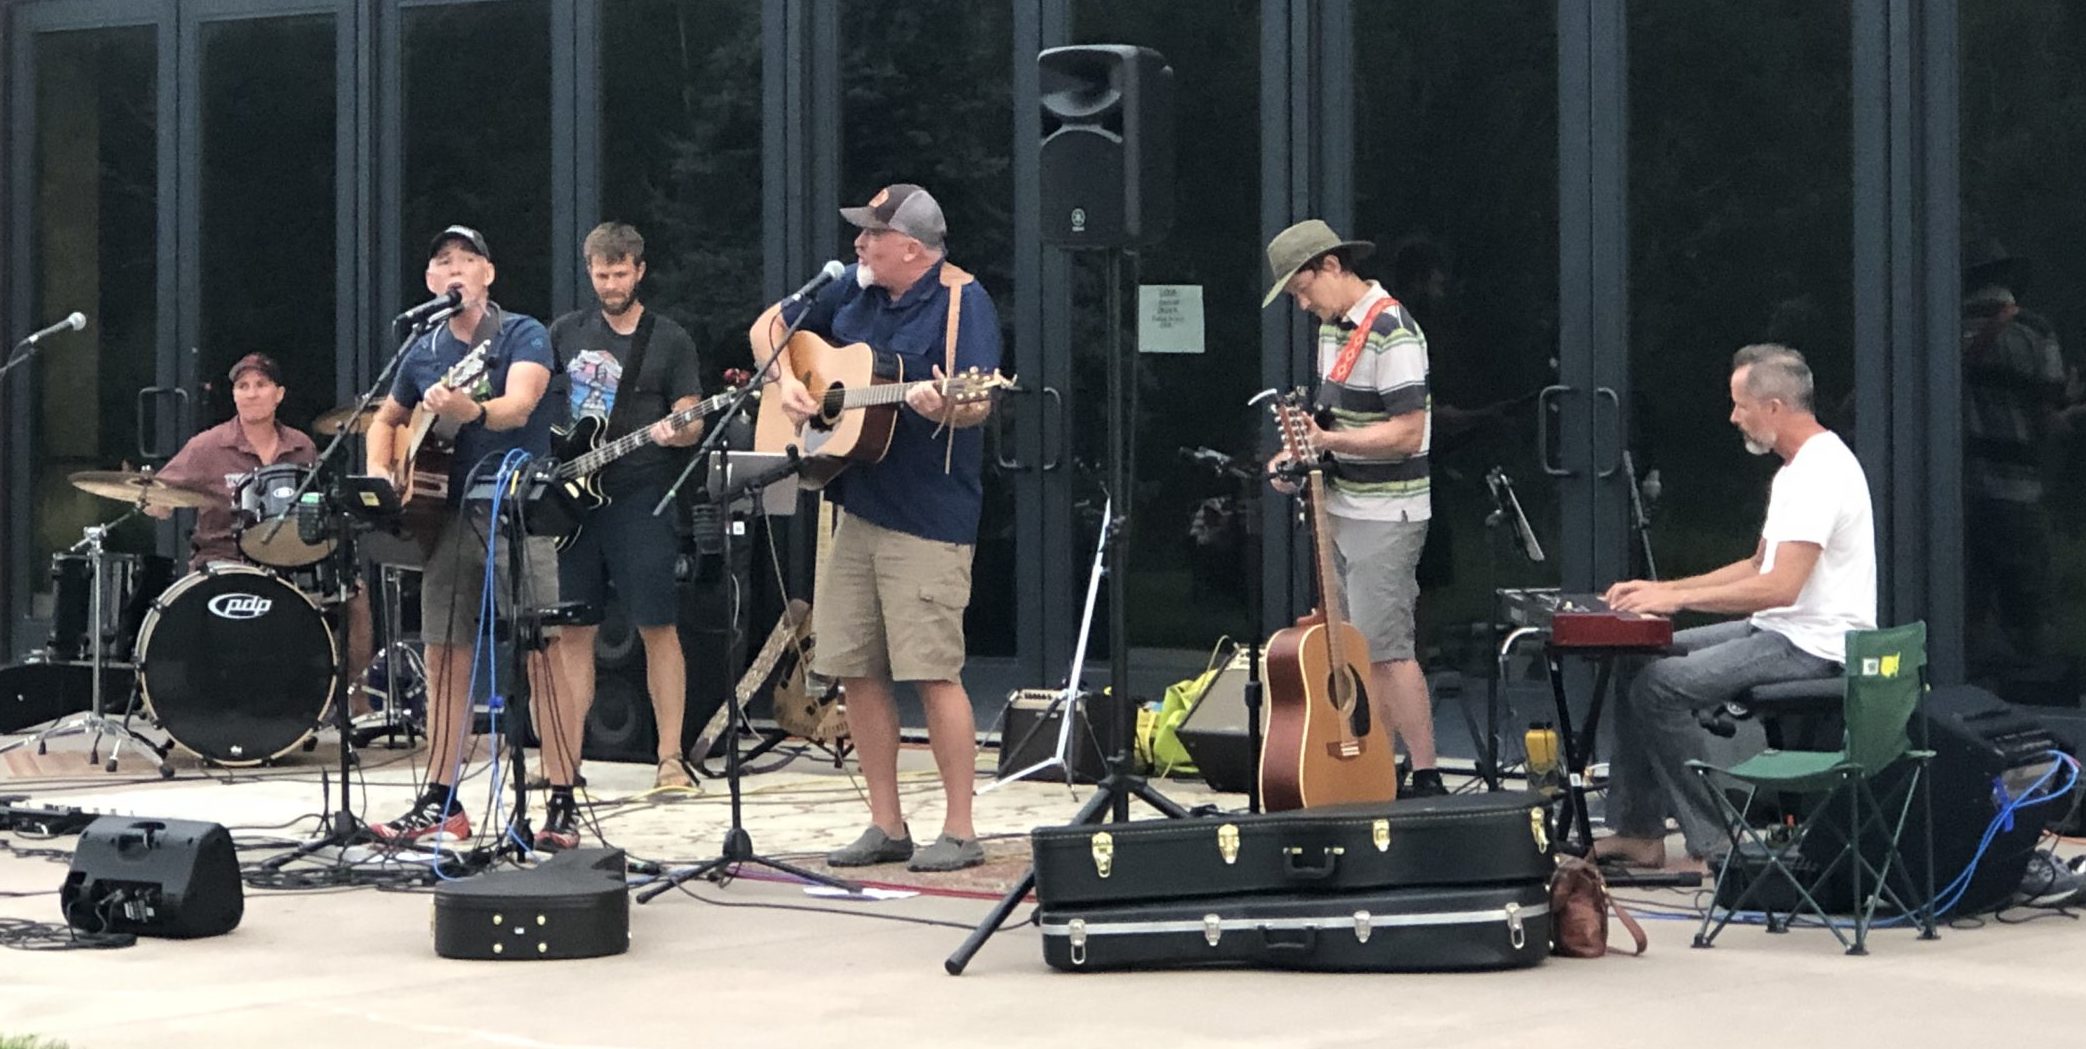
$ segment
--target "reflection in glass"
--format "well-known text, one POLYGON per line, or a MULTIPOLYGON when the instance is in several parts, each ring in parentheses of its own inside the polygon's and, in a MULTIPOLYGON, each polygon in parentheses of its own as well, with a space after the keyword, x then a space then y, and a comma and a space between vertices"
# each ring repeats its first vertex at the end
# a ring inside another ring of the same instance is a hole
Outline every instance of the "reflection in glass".
POLYGON ((1420 658, 1432 670, 1450 667, 1477 678, 1489 672, 1487 618, 1492 587, 1555 585, 1556 563, 1531 564, 1484 524, 1494 505, 1484 478, 1495 465, 1506 470, 1544 547, 1559 549, 1556 492, 1535 460, 1533 396, 1554 379, 1557 348, 1557 121, 1555 5, 1542 0, 1439 0, 1401 5, 1397 19, 1358 18, 1354 52, 1359 68, 1398 69, 1398 76, 1364 74, 1356 79, 1356 235, 1379 246, 1360 271, 1379 280, 1414 314, 1427 338, 1434 412, 1432 514, 1421 570, 1420 658))
POLYGON ((287 394, 278 415, 286 425, 307 429, 314 415, 332 406, 335 396, 335 172, 335 23, 330 15, 207 23, 202 27, 201 311, 200 376, 214 391, 193 416, 198 430, 215 425, 232 414, 226 371, 240 356, 257 351, 271 353, 282 367, 287 394))
POLYGON ((2086 155, 2086 129, 2076 117, 2086 103, 2086 10, 2064 0, 1983 0, 1961 7, 1962 369, 1965 648, 1970 677, 2010 700, 2071 705, 2080 698, 2079 660, 2086 651, 2086 523, 2086 388, 2081 358, 2086 338, 2086 206, 2071 175, 2086 155))
POLYGON ((1659 567, 1666 578, 1695 574, 1749 555, 1755 547, 1774 463, 1749 457, 1729 422, 1729 361, 1739 346, 1764 340, 1785 343, 1805 353, 1815 374, 1820 421, 1853 444, 1850 26, 1847 6, 1801 0, 1732 0, 1688 5, 1632 0, 1628 10, 1629 39, 1630 437, 1640 471, 1660 470, 1663 484, 1650 529, 1659 567))
MULTIPOLYGON (((1022 351, 1011 342, 1013 245, 1012 202, 1011 8, 1005 3, 978 4, 969 0, 933 0, 901 4, 849 2, 841 8, 842 138, 841 191, 848 204, 860 204, 888 183, 909 182, 926 187, 943 207, 948 225, 949 260, 972 273, 993 297, 1003 326, 1005 372, 1018 373, 1022 351)), ((1013 656, 1017 649, 1013 482, 993 471, 988 440, 984 504, 973 568, 973 588, 966 620, 967 644, 972 655, 1013 656)), ((839 258, 852 261, 853 250, 844 243, 834 245, 839 258)), ((851 239, 855 230, 843 224, 842 235, 851 239)))
MULTIPOLYGON (((47 615, 48 556, 79 539, 82 526, 119 516, 121 507, 74 490, 65 479, 73 471, 138 465, 135 394, 153 383, 156 352, 156 30, 148 26, 45 34, 34 41, 35 215, 31 315, 41 323, 77 310, 90 317, 84 333, 64 335, 32 364, 35 387, 32 432, 36 439, 31 481, 33 515, 30 584, 37 597, 33 614, 47 615)), ((110 546, 129 551, 149 551, 152 531, 142 518, 133 518, 110 546)))
POLYGON ((603 8, 603 220, 632 223, 646 239, 645 302, 683 324, 699 348, 706 388, 715 388, 725 367, 752 367, 745 333, 761 307, 761 132, 760 10, 756 0, 623 0, 603 8))
POLYGON ((483 232, 498 272, 491 296, 505 308, 542 318, 551 310, 550 75, 549 0, 507 0, 500 2, 405 8, 403 12, 403 147, 401 255, 401 295, 407 304, 423 300, 428 241, 441 229, 460 222, 483 232))
MULTIPOLYGON (((1146 355, 1136 362, 1136 390, 1112 392, 1107 381, 1104 268, 1098 252, 1075 257, 1073 449, 1081 469, 1091 468, 1075 489, 1075 499, 1093 506, 1075 525, 1082 561, 1096 531, 1107 462, 1105 448, 1107 398, 1114 392, 1129 396, 1135 488, 1131 510, 1127 626, 1133 647, 1182 649, 1184 663, 1199 667, 1219 637, 1243 638, 1254 624, 1245 598, 1244 515, 1235 512, 1231 481, 1181 459, 1178 448, 1206 446, 1252 464, 1272 437, 1264 414, 1245 405, 1259 388, 1262 263, 1259 248, 1259 4, 1251 0, 1188 0, 1130 5, 1081 0, 1074 5, 1073 42, 1129 44, 1153 48, 1172 66, 1176 168, 1174 224, 1168 236, 1124 268, 1141 285, 1200 285, 1203 295, 1205 343, 1200 355, 1146 355)), ((1125 288, 1126 351, 1135 344, 1135 288, 1125 288)), ((1106 598, 1098 610, 1092 655, 1106 653, 1106 598)))

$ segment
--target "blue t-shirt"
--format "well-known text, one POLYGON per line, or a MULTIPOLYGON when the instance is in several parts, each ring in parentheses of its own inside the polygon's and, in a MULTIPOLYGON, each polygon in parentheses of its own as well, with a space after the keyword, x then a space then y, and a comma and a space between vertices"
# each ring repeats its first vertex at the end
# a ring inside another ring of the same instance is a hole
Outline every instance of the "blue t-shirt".
MULTIPOLYGON (((480 420, 464 425, 457 434, 451 473, 451 502, 461 500, 466 479, 481 460, 492 456, 479 475, 489 477, 506 451, 518 448, 537 456, 549 455, 553 399, 547 396, 540 400, 522 428, 503 431, 490 430, 480 420)), ((546 329, 539 321, 523 314, 500 312, 498 329, 488 350, 486 377, 469 390, 479 402, 505 395, 509 368, 516 363, 534 363, 551 370, 553 361, 546 329)), ((472 348, 454 336, 446 323, 416 341, 407 351, 390 392, 392 398, 409 410, 418 405, 423 394, 472 348)))
MULTIPOLYGON (((902 405, 891 446, 881 462, 852 465, 825 489, 847 512, 883 527, 934 541, 974 545, 982 504, 982 427, 948 429, 902 405)), ((882 287, 860 287, 855 265, 813 300, 802 328, 839 344, 862 343, 899 357, 906 382, 933 378, 932 368, 944 364, 949 289, 942 286, 939 262, 895 300, 882 287)), ((975 367, 988 372, 1000 367, 1002 348, 998 318, 988 293, 974 281, 963 286, 955 359, 958 371, 975 367)), ((785 308, 784 321, 793 321, 805 307, 785 308)))

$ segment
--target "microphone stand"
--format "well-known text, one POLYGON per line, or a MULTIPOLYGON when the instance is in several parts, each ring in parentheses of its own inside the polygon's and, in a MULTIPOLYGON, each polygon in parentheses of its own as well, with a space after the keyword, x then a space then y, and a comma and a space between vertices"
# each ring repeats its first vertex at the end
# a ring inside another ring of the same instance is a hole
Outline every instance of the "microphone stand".
POLYGON ((1622 463, 1628 485, 1631 515, 1631 526, 1640 541, 1646 569, 1644 578, 1656 581, 1659 577, 1648 531, 1649 525, 1649 516, 1643 500, 1639 479, 1631 452, 1625 449, 1622 453, 1622 463))
POLYGON ((33 358, 42 344, 32 336, 16 344, 9 357, 4 363, 0 363, 0 379, 17 366, 33 358))
MULTIPOLYGON (((787 327, 782 336, 772 344, 769 354, 739 391, 737 395, 718 415, 719 420, 728 420, 735 416, 756 391, 768 384, 774 374, 774 367, 781 353, 809 315, 809 305, 787 327)), ((652 510, 652 516, 658 517, 671 505, 696 466, 712 451, 728 451, 727 436, 728 426, 721 424, 710 429, 696 447, 680 474, 652 510)))
MULTIPOLYGON (((367 839, 365 825, 353 814, 350 785, 350 768, 358 763, 353 750, 353 733, 347 690, 345 651, 337 657, 335 694, 333 703, 335 727, 339 734, 339 803, 328 819, 324 832, 289 852, 264 861, 262 868, 273 870, 333 846, 345 847, 367 839)), ((364 394, 285 505, 292 508, 272 523, 265 539, 271 540, 288 523, 305 493, 312 488, 321 471, 343 445, 355 419, 359 419, 381 390, 387 389, 408 350, 428 328, 417 324, 382 368, 374 384, 364 394)), ((334 556, 342 601, 336 605, 336 626, 344 644, 347 588, 354 568, 350 539, 352 528, 334 500, 327 500, 326 512, 334 517, 338 534, 334 556)), ((446 319, 451 310, 429 319, 428 326, 446 319)), ((397 677, 399 667, 387 665, 387 672, 397 677)))

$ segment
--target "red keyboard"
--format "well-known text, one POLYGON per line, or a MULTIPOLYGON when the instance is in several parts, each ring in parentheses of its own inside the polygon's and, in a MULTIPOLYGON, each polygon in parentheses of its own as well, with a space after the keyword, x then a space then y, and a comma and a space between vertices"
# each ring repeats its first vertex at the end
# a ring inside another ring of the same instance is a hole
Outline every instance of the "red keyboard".
POLYGON ((1559 648, 1585 648, 1661 650, 1671 646, 1673 630, 1670 618, 1612 610, 1598 594, 1566 594, 1553 589, 1500 590, 1501 603, 1510 621, 1518 625, 1545 628, 1551 633, 1550 644, 1559 648))

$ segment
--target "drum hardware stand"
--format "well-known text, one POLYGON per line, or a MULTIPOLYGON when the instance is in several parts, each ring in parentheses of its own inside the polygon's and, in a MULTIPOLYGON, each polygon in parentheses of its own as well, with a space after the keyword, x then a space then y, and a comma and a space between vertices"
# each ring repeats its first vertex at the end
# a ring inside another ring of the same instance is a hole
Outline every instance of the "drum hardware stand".
POLYGON ((1480 774, 1490 792, 1501 790, 1502 763, 1500 758, 1502 703, 1501 691, 1512 649, 1525 637, 1533 635, 1527 628, 1514 630, 1502 638, 1500 628, 1507 615, 1501 598, 1500 564, 1506 559, 1503 551, 1509 543, 1531 564, 1546 563, 1546 555, 1502 466, 1494 466, 1485 479, 1495 509, 1485 517, 1488 539, 1488 572, 1491 596, 1488 606, 1488 640, 1493 656, 1487 682, 1486 739, 1479 755, 1480 774))
MULTIPOLYGON (((356 746, 367 747, 379 734, 385 737, 387 747, 395 747, 400 730, 404 731, 408 749, 425 735, 421 726, 414 721, 406 707, 407 688, 402 675, 412 651, 403 639, 403 585, 398 575, 409 568, 387 564, 380 566, 378 588, 385 612, 386 640, 384 647, 387 691, 382 725, 366 725, 356 729, 356 746)), ((366 667, 361 680, 354 686, 367 692, 370 669, 366 667)), ((421 674, 424 703, 425 672, 421 674)))
POLYGON ((93 733, 88 763, 102 763, 99 750, 101 738, 112 735, 115 742, 103 766, 106 772, 116 772, 122 747, 127 741, 153 753, 158 759, 158 769, 162 778, 171 778, 173 770, 167 759, 168 745, 154 743, 130 727, 128 710, 121 719, 107 715, 104 704, 104 677, 109 665, 107 650, 106 609, 107 570, 104 546, 108 533, 142 510, 142 502, 114 521, 85 527, 82 538, 67 550, 71 552, 85 552, 93 572, 90 600, 91 643, 90 648, 91 706, 87 712, 66 717, 30 737, 0 746, 0 754, 34 741, 39 755, 47 754, 47 741, 58 736, 93 733))
MULTIPOLYGON (((748 864, 765 867, 805 882, 841 889, 852 894, 862 891, 859 883, 802 868, 758 853, 743 820, 743 763, 739 739, 746 730, 745 711, 734 694, 724 700, 728 710, 726 768, 731 820, 717 857, 662 875, 635 897, 639 904, 648 902, 696 877, 720 882, 748 864)), ((770 484, 787 482, 801 466, 794 445, 788 454, 787 471, 779 466, 731 487, 754 494, 756 506, 765 504, 760 494, 770 484)), ((743 633, 744 602, 735 602, 728 623, 728 637, 743 633)), ((694 459, 699 462, 715 438, 723 434, 728 427, 718 426, 698 446, 694 459)), ((726 488, 719 500, 727 506, 738 497, 736 492, 726 488)), ((751 391, 759 380, 746 387, 751 391)))
MULTIPOLYGON (((1115 721, 1107 749, 1107 773, 1072 820, 1075 825, 1100 823, 1106 814, 1116 822, 1127 822, 1133 795, 1169 818, 1186 818, 1190 812, 1164 795, 1132 770, 1136 705, 1130 695, 1127 625, 1129 516, 1128 510, 1109 525, 1115 536, 1108 546, 1110 683, 1115 721)), ((1122 262, 1128 251, 1114 248, 1105 250, 1108 392, 1107 438, 1109 457, 1108 492, 1132 499, 1132 471, 1128 443, 1131 437, 1127 405, 1135 390, 1134 359, 1123 351, 1122 262)), ((961 975, 977 952, 1035 886, 1036 877, 1033 861, 1024 877, 999 900, 943 965, 949 975, 961 975)))
POLYGON ((1012 746, 1015 751, 1020 751, 1053 714, 1061 714, 1056 747, 1051 755, 1025 768, 1009 773, 974 791, 975 795, 982 796, 1000 787, 1052 768, 1061 769, 1068 789, 1074 782, 1074 771, 1070 759, 1074 723, 1080 719, 1084 662, 1102 579, 1107 572, 1107 553, 1117 531, 1117 520, 1112 513, 1112 494, 1103 502, 1102 519, 1086 593, 1083 615, 1065 687, 1054 697, 1026 735, 1012 746))

